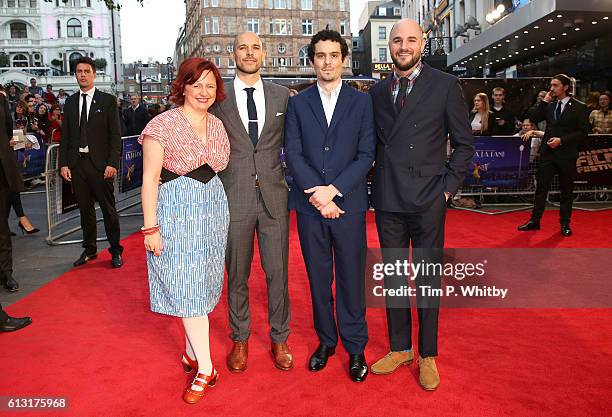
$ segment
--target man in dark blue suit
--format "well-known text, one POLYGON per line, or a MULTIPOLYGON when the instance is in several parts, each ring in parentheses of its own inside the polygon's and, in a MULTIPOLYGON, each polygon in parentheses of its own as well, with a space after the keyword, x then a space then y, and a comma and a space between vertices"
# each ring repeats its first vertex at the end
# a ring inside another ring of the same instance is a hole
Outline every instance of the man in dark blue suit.
POLYGON ((314 35, 308 48, 309 59, 317 75, 317 84, 289 100, 285 125, 285 144, 287 165, 294 179, 289 205, 296 210, 299 237, 311 288, 314 322, 320 344, 308 363, 311 371, 321 371, 326 365, 328 357, 334 354, 339 332, 343 344, 349 354, 349 374, 354 382, 364 381, 368 372, 364 351, 368 338, 364 297, 364 274, 366 243, 365 214, 368 207, 366 176, 373 162, 375 151, 372 104, 369 96, 342 83, 341 76, 349 52, 346 42, 337 31, 324 30, 314 35), (332 292, 335 262, 337 325, 334 316, 334 302, 332 292))
MULTIPOLYGON (((441 263, 444 244, 444 230, 447 199, 456 192, 463 181, 474 152, 473 141, 466 104, 457 78, 429 67, 421 62, 421 54, 426 44, 419 24, 412 19, 403 19, 395 24, 390 34, 389 44, 390 54, 395 65, 394 74, 370 89, 374 107, 376 130, 378 141, 372 194, 380 243, 384 256, 391 252, 390 248, 400 248, 408 256, 408 248, 412 246, 413 263, 441 263), (447 144, 448 138, 454 151, 447 161, 447 144)), ((389 374, 413 361, 411 309, 405 299, 387 300, 387 319, 391 352, 371 366, 374 374, 389 374)), ((417 293, 419 372, 419 382, 425 390, 435 390, 440 382, 435 360, 437 350, 439 298, 435 297, 421 297, 420 289, 417 293)), ((440 276, 425 276, 420 273, 414 282, 419 288, 440 286, 440 276)), ((402 281, 396 277, 385 277, 385 287, 402 285, 402 281)))

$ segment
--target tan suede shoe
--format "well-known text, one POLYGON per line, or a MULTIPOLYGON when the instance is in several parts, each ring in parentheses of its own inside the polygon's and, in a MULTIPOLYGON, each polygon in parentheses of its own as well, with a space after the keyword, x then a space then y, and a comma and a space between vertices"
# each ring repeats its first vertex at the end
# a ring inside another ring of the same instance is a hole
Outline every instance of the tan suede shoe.
POLYGON ((393 373, 399 367, 402 365, 410 365, 413 361, 414 355, 413 351, 405 352, 395 352, 391 351, 386 355, 371 366, 371 372, 375 374, 384 375, 393 373))
POLYGON ((438 387, 440 383, 440 378, 437 369, 434 357, 428 357, 424 358, 418 357, 419 371, 419 381, 421 385, 425 390, 432 391, 438 387))

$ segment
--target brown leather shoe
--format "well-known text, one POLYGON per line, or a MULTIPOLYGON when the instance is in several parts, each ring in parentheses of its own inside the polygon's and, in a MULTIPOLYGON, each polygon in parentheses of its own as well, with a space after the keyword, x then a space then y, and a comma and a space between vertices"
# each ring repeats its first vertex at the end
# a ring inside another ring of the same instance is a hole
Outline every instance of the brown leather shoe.
POLYGON ((420 384, 425 390, 432 391, 438 387, 440 383, 440 378, 437 369, 434 357, 428 357, 424 358, 418 357, 419 371, 419 380, 420 384))
POLYGON ((397 370, 401 365, 408 365, 412 363, 414 357, 414 353, 412 350, 408 352, 398 351, 392 351, 376 362, 370 367, 372 373, 380 375, 385 375, 390 374, 397 370))
POLYGON ((273 341, 271 348, 272 354, 274 358, 275 367, 286 372, 294 367, 292 355, 289 346, 285 343, 274 343, 273 341))
POLYGON ((234 341, 233 347, 227 359, 227 366, 231 372, 241 372, 245 371, 247 367, 248 351, 248 340, 243 341, 234 341))

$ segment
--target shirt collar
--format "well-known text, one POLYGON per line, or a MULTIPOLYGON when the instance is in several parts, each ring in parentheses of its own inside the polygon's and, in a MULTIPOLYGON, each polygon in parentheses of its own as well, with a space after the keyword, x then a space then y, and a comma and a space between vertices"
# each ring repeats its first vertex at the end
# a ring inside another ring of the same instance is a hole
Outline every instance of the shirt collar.
MULTIPOLYGON (((342 80, 339 80, 338 84, 331 92, 331 98, 336 98, 339 96, 342 86, 342 80)), ((329 96, 326 90, 324 90, 320 85, 318 81, 317 83, 317 87, 320 95, 324 95, 325 97, 329 97, 329 96)))
POLYGON ((563 105, 566 105, 571 98, 571 96, 567 96, 563 99, 559 101, 561 101, 563 105))
POLYGON ((79 90, 80 95, 85 94, 93 98, 93 96, 95 92, 95 86, 89 90, 84 92, 81 90, 79 90))
MULTIPOLYGON (((414 82, 418 76, 419 76, 422 71, 423 65, 422 61, 419 61, 415 66, 411 73, 404 78, 407 78, 410 82, 414 82)), ((394 71, 393 74, 393 81, 395 82, 399 82, 400 78, 403 78, 398 75, 396 71, 394 71)))
POLYGON ((257 82, 254 85, 250 86, 246 85, 237 75, 234 79, 234 87, 235 91, 242 91, 246 88, 250 88, 251 87, 255 89, 255 91, 259 91, 263 92, 263 83, 260 77, 257 82))

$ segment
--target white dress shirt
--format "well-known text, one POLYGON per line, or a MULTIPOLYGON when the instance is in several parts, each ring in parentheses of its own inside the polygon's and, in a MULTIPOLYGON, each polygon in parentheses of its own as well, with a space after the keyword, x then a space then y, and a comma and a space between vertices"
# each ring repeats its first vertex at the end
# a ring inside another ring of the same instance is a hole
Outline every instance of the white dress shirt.
MULTIPOLYGON (((560 100, 561 104, 561 114, 562 114, 567 104, 571 98, 570 96, 566 96, 564 99, 560 100)), ((555 103, 555 112, 556 110, 556 106, 559 104, 555 103)))
MULTIPOLYGON (((78 105, 79 123, 80 125, 80 120, 82 107, 83 103, 82 101, 83 99, 82 94, 86 94, 87 107, 87 116, 86 114, 87 120, 89 114, 95 91, 95 86, 86 92, 79 90, 79 100, 78 105)), ((79 148, 79 152, 84 153, 88 153, 89 151, 88 145, 84 148, 79 148)))
POLYGON ((323 107, 329 128, 338 99, 342 85, 342 81, 340 80, 335 88, 331 92, 329 95, 317 82, 317 86, 323 107))
POLYGON ((247 92, 243 89, 251 87, 256 88, 253 92, 253 98, 256 106, 258 127, 258 136, 260 136, 265 122, 266 106, 262 80, 260 78, 254 85, 250 86, 246 85, 237 75, 234 79, 234 84, 235 96, 239 114, 245 128, 246 132, 249 132, 249 121, 247 105, 247 92))

